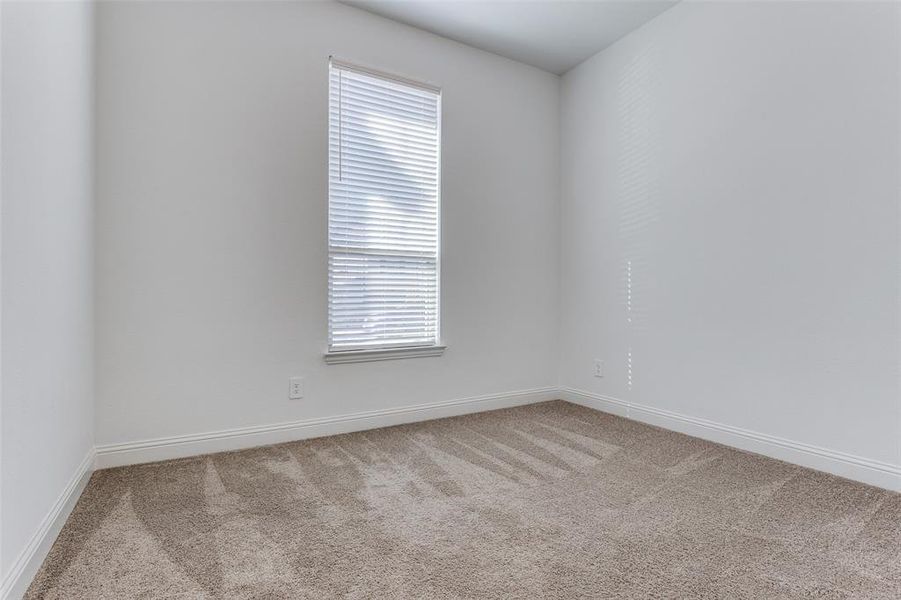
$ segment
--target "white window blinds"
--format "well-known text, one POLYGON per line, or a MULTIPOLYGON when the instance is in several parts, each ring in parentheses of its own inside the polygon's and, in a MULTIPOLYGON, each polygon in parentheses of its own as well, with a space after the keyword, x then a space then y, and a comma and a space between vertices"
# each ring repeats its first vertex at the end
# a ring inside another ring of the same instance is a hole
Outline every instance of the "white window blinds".
POLYGON ((329 281, 328 314, 329 352, 437 345, 439 337, 439 188, 440 92, 427 86, 383 76, 332 60, 330 66, 329 125, 329 281))

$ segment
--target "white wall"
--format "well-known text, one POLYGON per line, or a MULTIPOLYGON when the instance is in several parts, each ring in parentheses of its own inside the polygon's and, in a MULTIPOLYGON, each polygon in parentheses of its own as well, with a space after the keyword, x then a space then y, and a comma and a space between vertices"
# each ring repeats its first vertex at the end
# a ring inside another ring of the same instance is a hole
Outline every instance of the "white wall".
POLYGON ((682 3, 564 76, 561 95, 562 262, 560 379, 565 386, 894 465, 901 465, 901 409, 899 332, 899 214, 901 114, 901 4, 881 3, 682 3), (592 377, 594 358, 606 360, 607 377, 592 377))
POLYGON ((2 371, 2 460, 0 464, 2 539, 0 570, 3 580, 93 447, 92 198, 93 157, 92 10, 88 4, 4 3, 0 15, 2 48, 2 184, 2 299, 0 303, 2 371))
POLYGON ((896 465, 901 464, 900 233, 901 7, 889 4, 681 4, 564 77, 560 106, 556 77, 338 4, 102 4, 97 25, 98 176, 96 290, 93 282, 93 18, 85 4, 2 4, 2 346, 1 574, 4 579, 93 445, 112 443, 379 409, 553 385, 558 346, 561 385, 896 465), (449 350, 443 358, 326 367, 320 358, 325 342, 327 57, 331 54, 443 86, 443 326, 449 350), (301 403, 286 400, 286 379, 305 374, 308 395, 301 403), (606 378, 590 376, 595 357, 607 361, 606 378), (94 349, 98 357, 96 406, 92 406, 94 349))
POLYGON ((103 3, 98 9, 97 406, 97 443, 106 444, 367 411, 554 385, 557 300, 558 79, 553 75, 334 3, 103 3), (326 338, 327 62, 330 55, 443 86, 443 203, 442 327, 448 350, 443 357, 348 365, 325 365, 322 358, 326 338), (306 376, 306 397, 300 402, 287 400, 287 379, 293 375, 306 376))

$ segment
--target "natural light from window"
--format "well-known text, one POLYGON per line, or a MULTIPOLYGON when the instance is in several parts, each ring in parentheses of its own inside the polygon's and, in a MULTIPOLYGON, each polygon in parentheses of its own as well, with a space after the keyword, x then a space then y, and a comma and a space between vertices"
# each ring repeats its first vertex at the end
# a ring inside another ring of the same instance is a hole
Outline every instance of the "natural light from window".
POLYGON ((433 87, 384 75, 338 61, 330 60, 329 129, 329 215, 328 232, 329 254, 328 331, 329 353, 431 346, 439 343, 439 198, 440 92, 433 87))

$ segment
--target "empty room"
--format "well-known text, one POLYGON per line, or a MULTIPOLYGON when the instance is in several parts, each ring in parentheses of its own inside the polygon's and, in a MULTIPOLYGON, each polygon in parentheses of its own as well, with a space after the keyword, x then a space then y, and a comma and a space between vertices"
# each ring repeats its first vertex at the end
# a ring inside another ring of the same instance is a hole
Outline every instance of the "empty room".
POLYGON ((0 600, 645 599, 900 599, 901 595, 901 1, 248 0, 1 0, 0 22, 0 600))

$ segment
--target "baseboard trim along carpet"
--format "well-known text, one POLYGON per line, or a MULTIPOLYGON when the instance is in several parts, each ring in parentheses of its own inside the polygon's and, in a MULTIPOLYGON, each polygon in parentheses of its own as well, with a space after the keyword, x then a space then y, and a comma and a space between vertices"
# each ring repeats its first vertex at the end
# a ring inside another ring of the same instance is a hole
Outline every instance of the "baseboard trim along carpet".
POLYGON ((559 389, 559 397, 566 401, 660 427, 788 462, 894 491, 901 491, 901 467, 889 464, 744 429, 630 402, 582 390, 564 387, 559 389))
POLYGON ((898 600, 897 537, 901 514, 900 494, 564 401, 558 400, 400 426, 96 472, 25 596, 25 600, 164 598, 245 600, 267 598, 595 598, 841 598, 898 600))
POLYGON ((7 575, 0 584, 0 599, 5 600, 17 599, 22 597, 44 560, 86 486, 94 470, 95 452, 92 447, 77 468, 71 479, 46 515, 28 543, 13 563, 7 575))
POLYGON ((901 467, 761 433, 630 402, 574 388, 545 387, 458 399, 426 404, 259 426, 246 427, 118 444, 97 446, 95 468, 101 469, 293 441, 522 405, 558 398, 584 406, 804 466, 895 491, 901 491, 901 467))
POLYGON ((96 468, 101 469, 235 450, 339 434, 517 406, 558 399, 558 388, 551 386, 464 398, 432 403, 267 425, 237 428, 196 434, 153 439, 127 443, 97 446, 96 468))
POLYGON ((901 491, 901 467, 719 423, 675 413, 573 388, 543 387, 425 404, 268 425, 230 429, 204 433, 98 446, 87 454, 27 545, 14 562, 7 575, 0 584, 0 600, 14 600, 20 598, 35 575, 89 480, 93 470, 241 449, 487 411, 558 399, 773 458, 895 491, 901 491))

